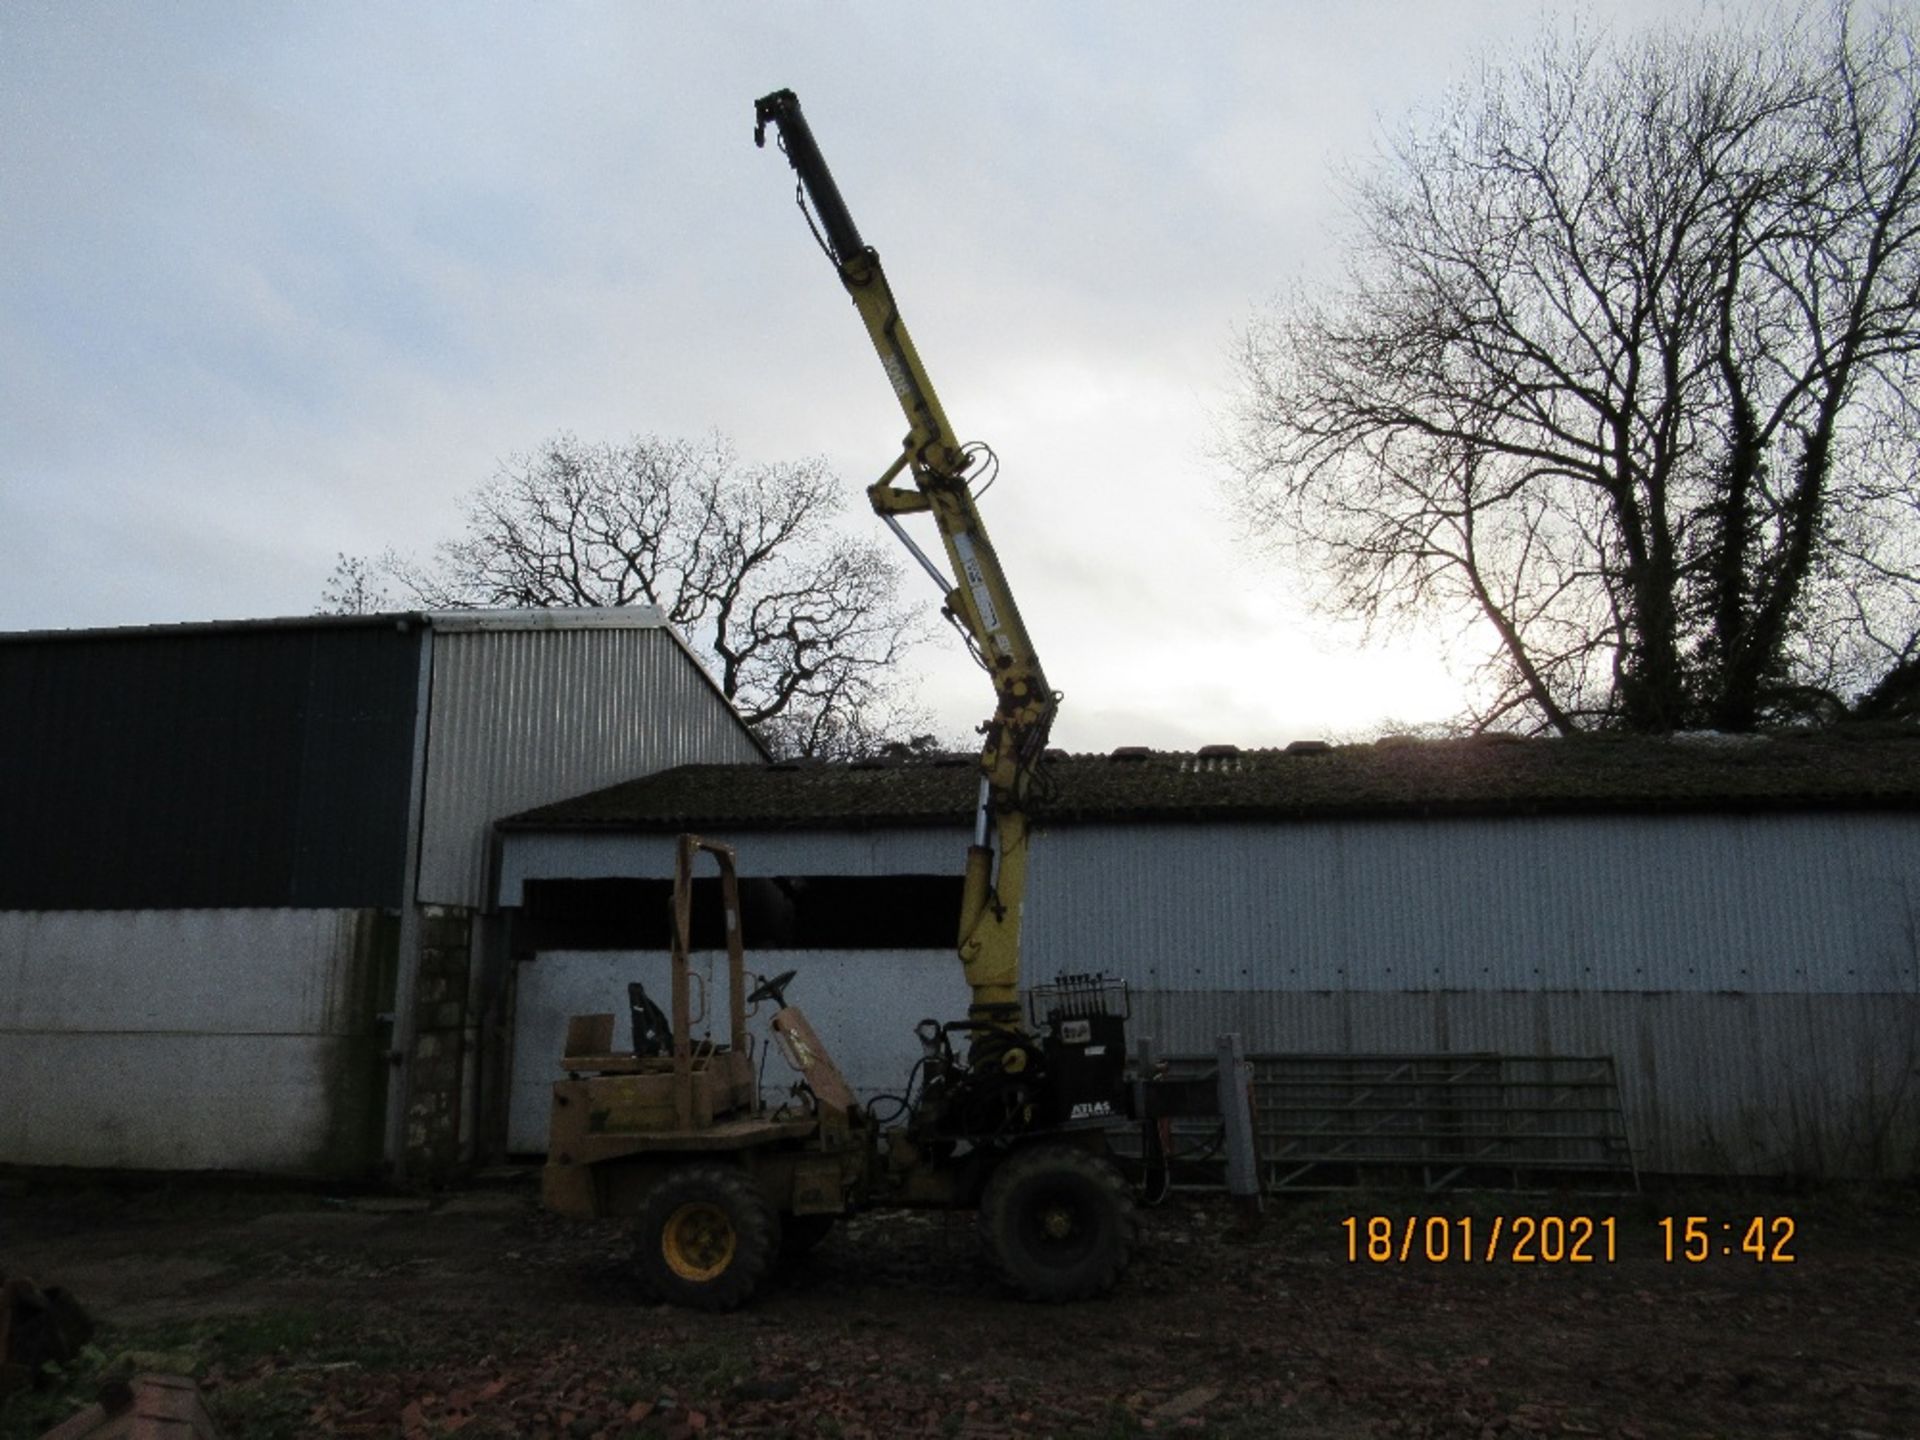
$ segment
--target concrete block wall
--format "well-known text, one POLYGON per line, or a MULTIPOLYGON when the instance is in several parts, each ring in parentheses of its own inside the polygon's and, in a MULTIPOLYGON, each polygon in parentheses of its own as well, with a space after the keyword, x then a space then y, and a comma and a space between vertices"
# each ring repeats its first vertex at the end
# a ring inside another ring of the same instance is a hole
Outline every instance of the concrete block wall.
POLYGON ((398 919, 379 910, 234 909, 159 911, 0 911, 0 1163, 36 1166, 239 1171, 360 1178, 381 1170, 398 919))

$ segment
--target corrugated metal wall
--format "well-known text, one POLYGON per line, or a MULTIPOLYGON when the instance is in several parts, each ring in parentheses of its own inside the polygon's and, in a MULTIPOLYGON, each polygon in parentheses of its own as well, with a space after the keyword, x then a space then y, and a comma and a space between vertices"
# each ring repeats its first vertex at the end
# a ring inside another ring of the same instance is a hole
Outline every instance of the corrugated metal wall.
MULTIPOLYGON (((1025 920, 1025 979, 1100 968, 1125 976, 1135 989, 1135 1034, 1152 1034, 1164 1051, 1210 1052, 1216 1035, 1237 1030, 1251 1051, 1302 1053, 1465 1052, 1614 1056, 1640 1166, 1669 1173, 1901 1174, 1920 1168, 1920 816, 1889 813, 1378 820, 1289 824, 1059 826, 1036 834, 1025 920)), ((932 829, 734 834, 745 874, 890 874, 957 868, 966 836, 932 829)), ((672 850, 665 835, 611 833, 510 836, 500 902, 515 905, 523 878, 666 873, 672 850)), ((881 979, 854 1005, 831 987, 808 1008, 828 1042, 909 1033, 924 1000, 881 979)), ((799 950, 755 964, 829 976, 874 957, 799 950)), ((948 952, 881 958, 901 975, 959 962, 948 952)), ((550 1007, 618 1008, 559 987, 550 1007)), ((526 1143, 538 1104, 523 1097, 515 1125, 526 1143)), ((525 1054, 543 1085, 550 1040, 525 1054)))
POLYGON ((317 623, 5 637, 0 651, 0 910, 239 906, 349 907, 398 905, 401 898, 420 632, 387 622, 365 624, 317 623))
POLYGON ((1920 979, 1920 816, 1863 813, 1744 816, 1525 818, 1215 826, 1144 825, 1059 827, 1037 837, 1025 925, 1034 963, 1102 956, 1142 987, 1179 989, 1546 990, 1916 993, 1920 979))
POLYGON ((664 628, 459 629, 436 624, 418 899, 422 903, 479 906, 485 903, 491 825, 500 817, 678 764, 696 761, 756 761, 764 758, 707 678, 664 628))
POLYGON ((418 805, 419 902, 481 907, 493 820, 680 762, 764 758, 694 661, 652 613, 624 611, 316 619, 0 637, 0 1159, 21 1163, 203 1167, 355 1173, 380 1154, 390 1038, 370 1017, 412 1014, 414 908, 407 906, 410 807, 418 805), (355 1018, 342 1022, 326 995, 351 983, 355 1018), (425 770, 415 770, 415 744, 426 729, 425 770))
POLYGON ((1880 814, 1371 821, 1303 825, 1062 827, 1036 837, 1026 923, 1028 980, 1065 970, 1108 968, 1136 987, 1136 1028, 1170 1050, 1209 1050, 1216 1034, 1239 1030, 1251 1051, 1487 1051, 1615 1056, 1639 1162, 1651 1171, 1857 1174, 1911 1171, 1920 1151, 1920 817, 1880 814))

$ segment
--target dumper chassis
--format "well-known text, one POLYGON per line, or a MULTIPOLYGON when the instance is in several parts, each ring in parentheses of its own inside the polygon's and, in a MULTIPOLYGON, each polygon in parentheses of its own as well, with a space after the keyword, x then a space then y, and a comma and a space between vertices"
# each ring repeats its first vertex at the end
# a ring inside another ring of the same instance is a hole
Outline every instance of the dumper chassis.
MULTIPOLYGON (((1002 1087, 1002 1123, 993 1133, 960 1135, 942 1129, 930 1079, 951 1051, 944 1028, 923 1021, 924 1055, 906 1124, 882 1128, 859 1103, 801 1010, 784 999, 791 972, 747 986, 734 853, 725 845, 684 834, 677 841, 673 906, 671 1053, 662 1056, 612 1051, 613 1014, 573 1017, 562 1064, 568 1076, 555 1084, 542 1201, 550 1211, 584 1217, 633 1217, 641 1277, 658 1298, 697 1309, 727 1310, 751 1298, 779 1261, 805 1254, 843 1215, 874 1207, 978 1208, 982 1240, 1002 1279, 1029 1299, 1084 1299, 1110 1289, 1126 1266, 1139 1232, 1133 1194, 1107 1152, 1111 1109, 1094 1118, 1045 1123, 1043 1086, 1002 1087), (691 1012, 691 881, 701 852, 718 862, 727 937, 727 1043, 695 1039, 691 1012), (750 1008, 773 1005, 769 1034, 797 1078, 779 1106, 769 1106, 755 1080, 760 1056, 747 1024, 750 1008)), ((1048 987, 1056 1002, 1050 1028, 1062 1048, 1096 1048, 1094 1014, 1064 1014, 1093 1005, 1093 986, 1048 987)))

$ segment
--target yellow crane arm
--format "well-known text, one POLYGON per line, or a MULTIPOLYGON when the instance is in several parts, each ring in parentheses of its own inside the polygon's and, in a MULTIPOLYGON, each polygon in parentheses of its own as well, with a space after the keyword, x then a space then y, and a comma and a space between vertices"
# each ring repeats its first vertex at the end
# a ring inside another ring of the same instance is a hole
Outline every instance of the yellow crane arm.
POLYGON ((863 241, 811 134, 794 92, 783 89, 756 101, 755 142, 762 146, 771 124, 813 210, 808 219, 863 321, 910 426, 901 454, 868 491, 871 504, 945 591, 945 609, 961 626, 995 686, 996 708, 983 731, 981 802, 966 870, 958 947, 973 998, 968 1019, 992 1033, 1019 1029, 1020 919, 1028 852, 1028 797, 1059 701, 1046 679, 974 500, 970 472, 976 452, 958 442, 903 321, 876 252, 863 241), (949 569, 943 575, 906 533, 898 517, 930 512, 943 542, 949 569))

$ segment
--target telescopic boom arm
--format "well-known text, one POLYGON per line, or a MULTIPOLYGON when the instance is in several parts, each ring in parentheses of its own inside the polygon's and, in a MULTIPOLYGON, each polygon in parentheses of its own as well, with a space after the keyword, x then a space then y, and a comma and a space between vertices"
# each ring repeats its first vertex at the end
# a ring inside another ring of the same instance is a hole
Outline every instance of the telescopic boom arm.
POLYGON ((860 314, 910 426, 900 456, 868 490, 871 504, 945 591, 945 611, 958 622, 995 685, 996 709, 983 731, 981 804, 964 883, 959 950, 973 997, 969 1019, 988 1034, 1019 1030, 1020 923, 1028 850, 1028 797, 1059 701, 1048 685, 974 500, 969 474, 979 450, 958 444, 898 310, 876 252, 862 240, 791 90, 780 90, 756 101, 755 143, 764 146, 767 127, 772 126, 817 220, 816 234, 860 314), (898 517, 930 512, 940 532, 948 564, 944 574, 907 535, 898 517), (904 474, 912 486, 895 483, 904 474))

